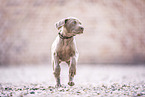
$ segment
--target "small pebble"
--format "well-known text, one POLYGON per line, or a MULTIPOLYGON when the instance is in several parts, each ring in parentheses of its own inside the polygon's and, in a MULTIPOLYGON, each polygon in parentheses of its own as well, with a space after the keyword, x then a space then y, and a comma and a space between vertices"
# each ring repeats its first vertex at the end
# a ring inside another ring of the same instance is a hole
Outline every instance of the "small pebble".
POLYGON ((52 89, 49 90, 52 91, 52 89))
POLYGON ((77 91, 77 93, 82 93, 78 91, 77 91))
POLYGON ((35 94, 35 92, 33 91, 31 92, 29 93, 31 94, 35 94))
POLYGON ((142 93, 138 93, 137 96, 142 96, 143 94, 142 93))

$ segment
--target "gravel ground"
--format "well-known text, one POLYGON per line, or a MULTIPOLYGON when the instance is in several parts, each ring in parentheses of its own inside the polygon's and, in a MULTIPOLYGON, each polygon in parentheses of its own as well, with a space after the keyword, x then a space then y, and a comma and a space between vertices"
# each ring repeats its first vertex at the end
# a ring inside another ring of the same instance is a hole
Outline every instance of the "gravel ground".
POLYGON ((47 65, 39 66, 32 66, 10 67, 0 67, 0 97, 12 96, 17 97, 29 97, 33 96, 38 97, 97 97, 95 96, 102 97, 124 97, 128 96, 133 97, 138 96, 145 97, 145 65, 136 65, 138 66, 132 65, 89 65, 91 64, 85 65, 81 65, 77 66, 77 75, 76 75, 74 80, 75 84, 75 86, 71 87, 67 85, 68 81, 68 68, 66 64, 62 64, 61 67, 61 79, 62 87, 58 88, 55 88, 55 81, 54 77, 52 73, 52 67, 47 65))

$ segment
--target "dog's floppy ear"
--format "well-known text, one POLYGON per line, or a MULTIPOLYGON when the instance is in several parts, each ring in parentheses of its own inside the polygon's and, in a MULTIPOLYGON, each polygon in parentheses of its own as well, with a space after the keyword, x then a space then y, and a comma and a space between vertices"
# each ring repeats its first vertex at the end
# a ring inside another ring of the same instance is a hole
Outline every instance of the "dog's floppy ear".
POLYGON ((55 24, 57 29, 59 30, 59 29, 67 23, 68 19, 66 18, 64 19, 63 19, 59 21, 55 24))

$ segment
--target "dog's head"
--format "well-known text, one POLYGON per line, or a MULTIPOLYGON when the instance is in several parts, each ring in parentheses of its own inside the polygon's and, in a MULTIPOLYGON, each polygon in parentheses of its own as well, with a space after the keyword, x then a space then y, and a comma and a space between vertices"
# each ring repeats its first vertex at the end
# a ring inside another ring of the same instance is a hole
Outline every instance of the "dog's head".
POLYGON ((65 29, 68 35, 69 34, 74 35, 83 33, 84 28, 82 26, 80 21, 76 18, 72 17, 68 17, 68 18, 63 19, 56 23, 56 28, 59 30, 61 28, 65 29))

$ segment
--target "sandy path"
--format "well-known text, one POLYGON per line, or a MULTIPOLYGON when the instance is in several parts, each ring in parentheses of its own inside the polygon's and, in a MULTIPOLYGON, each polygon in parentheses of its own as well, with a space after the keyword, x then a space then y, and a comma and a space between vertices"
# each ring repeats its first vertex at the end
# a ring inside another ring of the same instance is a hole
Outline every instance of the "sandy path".
POLYGON ((68 69, 66 65, 62 63, 61 68, 62 66, 61 73, 61 82, 63 86, 60 88, 55 88, 55 81, 54 77, 52 73, 52 68, 53 67, 44 65, 42 66, 35 66, 11 67, 3 68, 5 67, 0 67, 0 96, 4 97, 5 96, 23 96, 27 97, 34 96, 55 97, 84 97, 109 96, 114 96, 114 97, 118 96, 122 97, 123 96, 145 96, 145 66, 141 65, 135 66, 126 65, 128 66, 114 65, 81 65, 77 66, 77 75, 76 75, 74 80, 75 82, 75 86, 71 87, 67 85, 68 79, 68 69))

